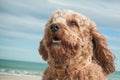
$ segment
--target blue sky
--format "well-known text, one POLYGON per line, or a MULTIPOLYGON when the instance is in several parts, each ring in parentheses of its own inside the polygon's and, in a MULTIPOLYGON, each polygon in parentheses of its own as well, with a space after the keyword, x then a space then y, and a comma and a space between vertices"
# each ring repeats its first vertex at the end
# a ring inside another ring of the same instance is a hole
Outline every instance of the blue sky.
POLYGON ((101 32, 103 34, 106 36, 108 43, 108 45, 111 50, 116 57, 115 64, 116 62, 117 70, 120 70, 120 24, 120 1, 118 0, 72 0, 26 0, 0 0, 0 59, 5 59, 20 60, 25 61, 40 62, 44 62, 38 53, 39 41, 42 39, 44 31, 45 25, 45 24, 50 17, 51 13, 55 11, 57 9, 71 9, 75 11, 79 12, 85 15, 91 19, 96 22, 97 26, 101 32))

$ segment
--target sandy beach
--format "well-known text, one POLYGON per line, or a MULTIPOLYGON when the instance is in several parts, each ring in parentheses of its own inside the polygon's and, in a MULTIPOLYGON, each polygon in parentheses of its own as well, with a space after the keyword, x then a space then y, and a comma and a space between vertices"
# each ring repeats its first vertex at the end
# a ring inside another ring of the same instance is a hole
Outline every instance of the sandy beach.
POLYGON ((41 77, 37 77, 25 76, 3 76, 5 75, 1 76, 0 74, 0 80, 41 80, 41 77))

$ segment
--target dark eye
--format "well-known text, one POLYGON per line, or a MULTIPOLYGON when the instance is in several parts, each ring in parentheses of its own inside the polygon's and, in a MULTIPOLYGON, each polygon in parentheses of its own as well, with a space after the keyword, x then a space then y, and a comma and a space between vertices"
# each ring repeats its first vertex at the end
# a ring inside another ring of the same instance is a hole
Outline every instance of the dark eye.
POLYGON ((75 21, 71 21, 70 24, 70 26, 74 26, 72 27, 77 26, 77 23, 75 21))

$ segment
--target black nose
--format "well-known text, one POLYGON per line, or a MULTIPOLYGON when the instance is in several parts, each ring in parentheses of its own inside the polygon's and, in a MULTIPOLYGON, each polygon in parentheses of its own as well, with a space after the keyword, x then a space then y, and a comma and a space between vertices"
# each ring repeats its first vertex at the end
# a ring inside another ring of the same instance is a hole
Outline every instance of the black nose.
POLYGON ((60 28, 61 27, 57 24, 53 24, 50 26, 51 32, 55 32, 59 30, 60 28))

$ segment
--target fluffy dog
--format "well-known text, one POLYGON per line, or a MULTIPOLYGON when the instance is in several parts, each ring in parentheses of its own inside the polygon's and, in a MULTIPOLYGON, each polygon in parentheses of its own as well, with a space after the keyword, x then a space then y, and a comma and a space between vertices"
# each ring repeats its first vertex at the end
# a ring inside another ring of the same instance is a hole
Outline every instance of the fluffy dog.
POLYGON ((57 10, 52 16, 46 25, 45 29, 45 33, 43 38, 40 43, 39 52, 43 59, 48 62, 48 67, 44 73, 43 78, 42 80, 106 80, 107 76, 111 73, 115 71, 114 64, 114 56, 108 48, 105 37, 98 31, 94 22, 83 15, 73 11, 69 10, 57 10))

